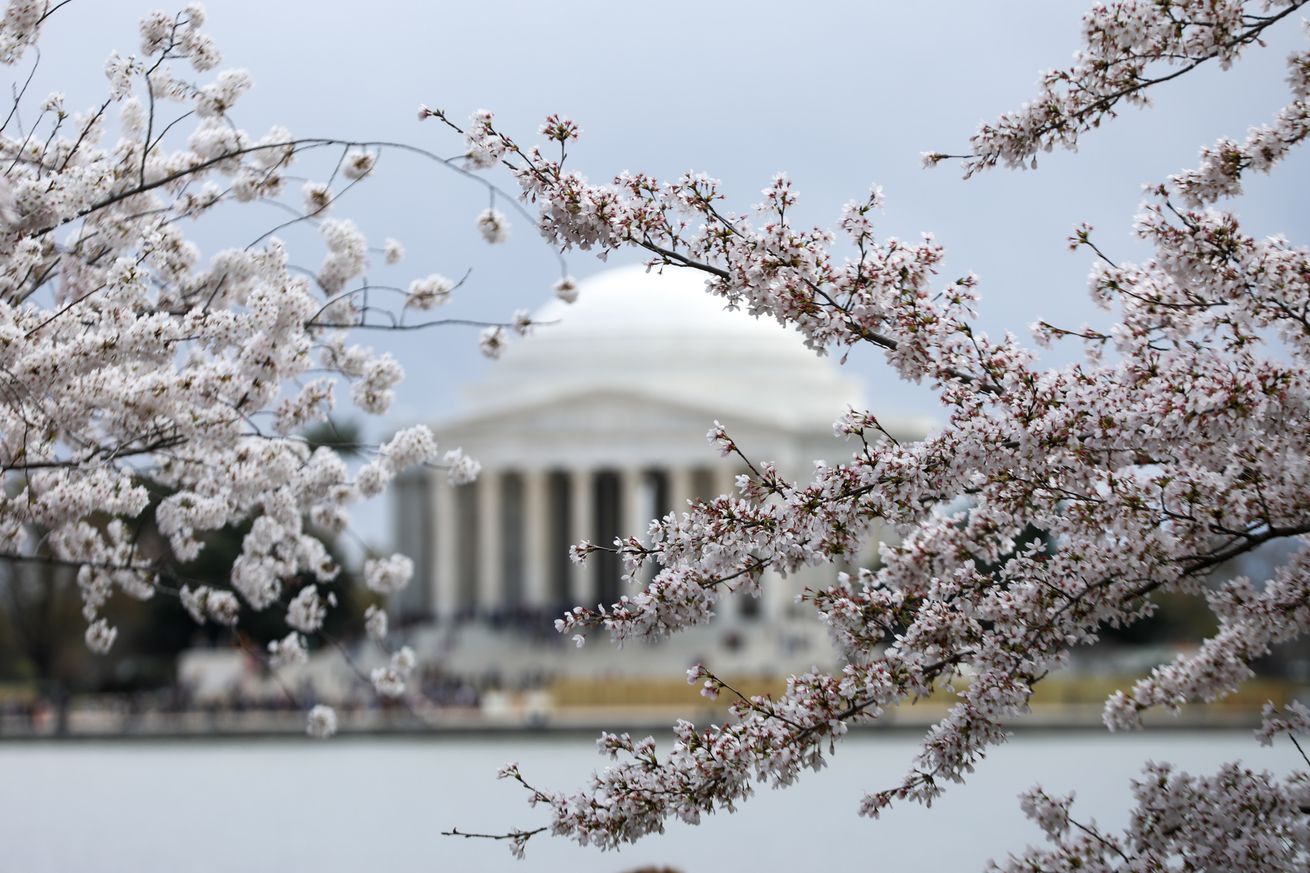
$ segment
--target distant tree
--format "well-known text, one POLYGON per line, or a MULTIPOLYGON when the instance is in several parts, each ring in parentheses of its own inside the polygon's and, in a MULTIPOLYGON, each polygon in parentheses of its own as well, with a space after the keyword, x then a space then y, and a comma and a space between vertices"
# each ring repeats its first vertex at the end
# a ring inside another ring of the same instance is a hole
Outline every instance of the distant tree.
MULTIPOLYGON (((688 672, 708 696, 731 695, 733 719, 703 727, 679 721, 671 749, 627 736, 602 735, 601 751, 617 759, 571 795, 533 787, 514 764, 502 771, 550 813, 549 825, 500 835, 519 854, 532 835, 546 830, 606 849, 736 805, 762 784, 785 786, 824 762, 846 730, 955 681, 958 699, 928 736, 903 780, 866 795, 859 811, 872 817, 901 800, 928 804, 967 775, 1027 709, 1034 687, 1107 626, 1127 627, 1151 617, 1161 596, 1205 596, 1218 628, 1196 648, 1110 698, 1103 716, 1110 729, 1136 729, 1145 710, 1220 699, 1249 679, 1253 660, 1310 628, 1310 276, 1310 254, 1281 237, 1257 239, 1215 204, 1240 193, 1246 174, 1269 171, 1310 133, 1310 51, 1289 57, 1290 103, 1241 141, 1223 140, 1202 150, 1200 164, 1150 188, 1135 229, 1156 253, 1142 264, 1121 263, 1099 247, 1087 225, 1074 230, 1069 243, 1093 256, 1092 296, 1118 317, 1110 331, 1034 324, 1036 342, 1080 342, 1087 354, 1075 364, 1044 370, 1014 335, 990 338, 974 327, 978 283, 973 275, 939 283, 943 250, 934 240, 879 239, 872 223, 883 201, 879 189, 845 207, 836 234, 791 223, 795 192, 783 175, 766 187, 756 218, 727 208, 717 180, 691 173, 668 183, 634 172, 598 186, 564 164, 577 125, 553 116, 541 128, 547 147, 522 148, 481 112, 463 130, 437 110, 421 110, 462 132, 474 165, 508 167, 539 211, 543 234, 562 249, 645 250, 653 268, 699 270, 709 292, 744 311, 793 326, 816 352, 868 344, 880 350, 902 378, 932 386, 948 416, 941 430, 915 445, 898 444, 870 411, 849 410, 835 426, 856 448, 847 463, 818 467, 811 482, 787 482, 716 424, 709 440, 751 470, 731 493, 657 520, 644 535, 575 546, 577 558, 616 550, 631 573, 653 561, 655 580, 603 609, 574 608, 557 623, 565 635, 604 631, 617 641, 662 637, 708 620, 724 592, 757 590, 765 574, 856 557, 877 524, 902 533, 876 571, 864 570, 804 596, 849 659, 838 671, 794 675, 780 697, 742 697, 704 667, 688 672), (1267 575, 1206 585, 1214 569, 1277 540, 1296 545, 1267 575), (1055 549, 1018 542, 1029 526, 1047 533, 1055 549), (965 495, 973 506, 966 516, 947 509, 965 495)), ((1126 105, 1145 105, 1150 89, 1208 63, 1226 67, 1305 4, 1291 0, 1119 0, 1094 5, 1083 19, 1082 45, 1071 66, 1043 73, 1037 98, 979 130, 964 155, 925 154, 926 165, 959 160, 967 177, 1000 165, 1035 169, 1039 152, 1070 148, 1126 105)), ((1150 763, 1134 786, 1137 804, 1122 835, 1075 818, 1071 800, 1033 788, 1022 808, 1045 830, 1051 845, 1008 859, 1003 870, 1304 870, 1310 862, 1310 770, 1279 778, 1234 764, 1202 778, 1150 763)), ((1284 713, 1269 707, 1259 737, 1310 729, 1310 710, 1294 703, 1284 713)))
MULTIPOLYGON (((242 643, 252 643, 262 653, 269 643, 294 631, 281 611, 255 609, 240 599, 229 578, 242 552, 253 523, 247 521, 207 533, 200 553, 192 561, 181 561, 171 554, 160 560, 160 584, 179 591, 183 586, 204 587, 214 591, 226 591, 242 605, 235 625, 209 622, 199 626, 188 618, 186 606, 176 597, 152 598, 129 632, 131 652, 166 657, 170 663, 179 652, 196 643, 231 644, 235 632, 242 643)), ((351 574, 342 574, 331 590, 337 604, 323 618, 321 632, 337 640, 351 640, 365 633, 360 617, 366 605, 376 602, 351 574)), ((333 535, 308 525, 305 533, 320 540, 329 557, 339 567, 343 560, 333 535)), ((289 599, 317 581, 312 573, 303 573, 282 578, 289 599)), ((159 539, 163 549, 168 546, 154 527, 153 513, 147 508, 138 522, 151 528, 145 537, 159 539)))
POLYGON ((73 692, 91 685, 98 671, 82 640, 84 624, 80 617, 80 603, 71 568, 47 565, 0 562, 0 639, 5 643, 0 648, 8 656, 0 671, 6 678, 30 681, 40 698, 55 703, 56 731, 62 733, 66 728, 66 703, 73 692))
POLYGON ((360 425, 356 421, 340 422, 330 418, 309 427, 302 435, 310 449, 322 447, 329 448, 341 455, 347 457, 362 455, 366 446, 360 425))

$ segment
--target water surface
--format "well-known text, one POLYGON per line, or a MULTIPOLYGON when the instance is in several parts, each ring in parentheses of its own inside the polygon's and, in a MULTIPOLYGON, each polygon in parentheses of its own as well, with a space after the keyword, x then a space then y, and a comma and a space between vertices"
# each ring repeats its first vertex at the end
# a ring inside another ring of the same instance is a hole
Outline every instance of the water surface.
POLYGON ((522 788, 493 777, 507 760, 518 760, 527 778, 545 787, 573 787, 603 763, 588 736, 570 735, 488 740, 461 738, 230 741, 19 743, 0 744, 0 871, 85 871, 100 873, 226 873, 263 870, 332 873, 475 871, 618 873, 647 864, 670 865, 686 873, 733 871, 973 871, 1041 837, 1018 810, 1016 795, 1039 779, 1051 791, 1077 790, 1082 817, 1120 826, 1127 818, 1130 779, 1147 757, 1202 771, 1234 758, 1281 773, 1295 768, 1300 758, 1286 741, 1262 750, 1247 732, 1158 732, 1124 735, 1076 732, 1019 734, 985 761, 967 785, 955 787, 930 810, 904 806, 873 822, 855 815, 863 792, 893 786, 909 765, 917 736, 899 732, 856 735, 839 746, 830 766, 784 791, 763 790, 734 815, 716 815, 696 828, 673 822, 668 831, 616 853, 602 853, 542 835, 531 840, 526 861, 515 861, 502 845, 440 837, 448 828, 495 831, 541 825, 545 816, 525 807, 522 788))

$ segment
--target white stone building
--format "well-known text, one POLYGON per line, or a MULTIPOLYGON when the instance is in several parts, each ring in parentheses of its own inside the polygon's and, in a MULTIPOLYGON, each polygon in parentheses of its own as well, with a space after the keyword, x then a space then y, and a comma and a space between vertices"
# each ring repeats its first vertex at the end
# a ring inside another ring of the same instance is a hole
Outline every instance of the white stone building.
MULTIPOLYGON (((705 432, 718 419, 750 458, 775 461, 784 475, 805 480, 816 459, 839 460, 852 449, 833 436, 832 423, 848 403, 862 403, 860 387, 831 361, 804 348, 798 336, 775 323, 724 310, 724 301, 706 294, 699 274, 666 268, 663 275, 635 267, 608 271, 582 283, 575 304, 552 301, 533 316, 542 324, 530 337, 512 342, 501 359, 469 387, 460 414, 433 427, 443 447, 462 446, 482 463, 483 473, 472 486, 451 487, 440 472, 407 477, 396 483, 398 548, 415 559, 416 577, 393 607, 401 620, 435 621, 438 626, 462 625, 471 619, 550 630, 550 620, 571 605, 609 603, 622 593, 617 557, 600 553, 579 568, 567 559, 568 546, 583 539, 608 544, 619 534, 643 533, 650 519, 685 506, 687 498, 725 493, 739 469, 707 445, 705 432)), ((715 623, 721 627, 774 626, 787 620, 795 594, 805 585, 830 579, 836 571, 827 567, 796 579, 768 581, 764 596, 726 603, 715 623)), ((896 438, 921 436, 923 422, 891 423, 896 438)))

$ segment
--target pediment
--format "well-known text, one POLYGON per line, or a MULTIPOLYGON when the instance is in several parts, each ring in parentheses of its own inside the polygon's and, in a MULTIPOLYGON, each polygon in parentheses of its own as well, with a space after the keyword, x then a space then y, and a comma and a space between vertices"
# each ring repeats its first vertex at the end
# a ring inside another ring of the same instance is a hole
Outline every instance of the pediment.
POLYGON ((699 404, 646 389, 620 390, 613 387, 553 393, 531 404, 478 412, 438 425, 438 433, 470 435, 511 431, 543 434, 629 432, 637 430, 649 433, 703 435, 716 419, 755 429, 786 430, 763 416, 699 404))

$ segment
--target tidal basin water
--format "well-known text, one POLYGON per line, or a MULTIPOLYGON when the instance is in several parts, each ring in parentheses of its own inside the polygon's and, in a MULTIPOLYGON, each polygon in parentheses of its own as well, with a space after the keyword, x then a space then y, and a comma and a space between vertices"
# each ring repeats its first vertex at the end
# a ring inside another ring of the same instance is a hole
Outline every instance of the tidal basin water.
POLYGON ((0 871, 92 871, 96 873, 227 873, 268 870, 325 873, 484 871, 619 873, 648 864, 670 865, 685 873, 732 871, 970 871, 1040 838, 1018 809, 1016 794, 1039 779, 1051 791, 1078 790, 1077 811, 1108 826, 1126 822, 1130 779, 1148 757, 1204 772, 1231 758, 1280 773, 1294 769, 1300 757, 1286 739, 1269 749, 1258 747, 1249 732, 1150 731, 1126 736, 1094 732, 1021 733, 983 762, 969 784, 955 787, 931 809, 899 807, 875 822, 855 815, 863 791, 890 786, 905 772, 916 744, 915 733, 860 734, 840 745, 828 768, 783 791, 762 790, 734 815, 714 815, 697 828, 679 823, 618 853, 602 853, 542 835, 531 840, 525 861, 515 861, 502 844, 442 837, 442 829, 497 831, 543 824, 544 815, 525 806, 521 787, 493 778, 501 764, 516 759, 528 779, 547 787, 572 787, 603 763, 588 736, 576 734, 480 740, 462 737, 236 741, 0 743, 0 871))

